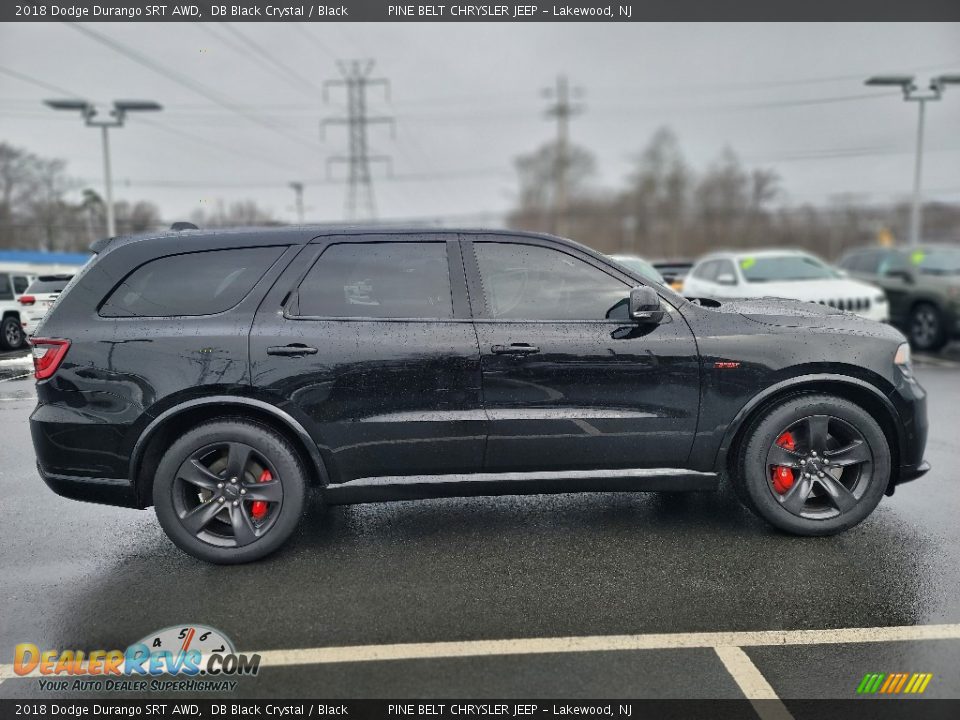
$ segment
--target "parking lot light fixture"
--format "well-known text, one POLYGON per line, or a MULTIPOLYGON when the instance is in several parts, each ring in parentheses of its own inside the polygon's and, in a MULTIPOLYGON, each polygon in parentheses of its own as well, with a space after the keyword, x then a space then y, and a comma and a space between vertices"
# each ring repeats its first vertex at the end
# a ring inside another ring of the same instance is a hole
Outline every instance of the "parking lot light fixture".
POLYGON ((112 127, 122 127, 127 112, 146 111, 159 111, 163 107, 154 101, 134 100, 116 100, 106 117, 100 117, 96 106, 86 100, 72 99, 53 99, 43 101, 47 106, 56 110, 79 111, 88 127, 99 127, 101 131, 104 168, 107 234, 110 238, 116 234, 116 229, 109 148, 108 129, 112 127))
POLYGON ((914 75, 880 75, 868 78, 864 83, 869 86, 891 86, 900 87, 905 101, 918 103, 918 127, 917 131, 913 190, 911 206, 909 230, 909 244, 915 246, 919 244, 922 226, 921 207, 922 167, 926 104, 930 101, 940 100, 946 85, 960 83, 960 75, 943 75, 933 78, 926 89, 921 89, 916 85, 914 75))

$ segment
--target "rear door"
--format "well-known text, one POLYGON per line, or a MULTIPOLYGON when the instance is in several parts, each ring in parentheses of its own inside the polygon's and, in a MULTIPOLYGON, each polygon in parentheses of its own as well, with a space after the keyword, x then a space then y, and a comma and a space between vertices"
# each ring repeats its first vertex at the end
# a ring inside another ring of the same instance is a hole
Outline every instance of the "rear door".
POLYGON ((631 287, 641 283, 617 269, 571 247, 537 239, 477 235, 462 244, 481 354, 484 402, 490 425, 484 468, 490 471, 531 471, 685 467, 696 426, 699 404, 699 366, 695 338, 681 315, 672 307, 662 325, 640 326, 628 318, 627 300, 631 287))
POLYGON ((293 262, 260 307, 250 336, 252 385, 303 420, 317 442, 335 481, 377 476, 475 472, 480 470, 487 423, 481 404, 479 349, 469 312, 463 265, 455 238, 444 234, 330 235, 316 240, 293 262))

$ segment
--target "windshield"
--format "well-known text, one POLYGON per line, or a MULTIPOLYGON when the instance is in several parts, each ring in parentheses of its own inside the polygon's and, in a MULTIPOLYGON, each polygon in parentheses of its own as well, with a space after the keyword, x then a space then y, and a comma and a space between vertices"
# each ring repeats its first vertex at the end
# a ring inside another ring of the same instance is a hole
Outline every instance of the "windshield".
POLYGON ((27 294, 57 293, 62 291, 69 282, 72 276, 64 276, 60 277, 42 277, 35 281, 27 288, 27 294))
POLYGON ((838 273, 815 257, 804 255, 786 255, 782 256, 772 256, 744 257, 740 259, 740 268, 746 282, 770 282, 833 279, 839 277, 838 273))
POLYGON ((926 248, 911 253, 910 257, 912 264, 918 268, 919 272, 930 275, 955 275, 960 274, 960 248, 926 248))

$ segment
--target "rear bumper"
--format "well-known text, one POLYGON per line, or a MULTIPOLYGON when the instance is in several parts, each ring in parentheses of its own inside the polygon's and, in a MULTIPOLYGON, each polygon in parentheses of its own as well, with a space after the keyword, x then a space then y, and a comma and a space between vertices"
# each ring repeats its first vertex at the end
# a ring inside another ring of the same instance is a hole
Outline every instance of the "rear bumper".
POLYGON ((37 468, 41 478, 56 494, 72 499, 89 502, 135 508, 140 507, 135 489, 132 483, 127 479, 95 478, 62 475, 45 472, 38 463, 37 468))

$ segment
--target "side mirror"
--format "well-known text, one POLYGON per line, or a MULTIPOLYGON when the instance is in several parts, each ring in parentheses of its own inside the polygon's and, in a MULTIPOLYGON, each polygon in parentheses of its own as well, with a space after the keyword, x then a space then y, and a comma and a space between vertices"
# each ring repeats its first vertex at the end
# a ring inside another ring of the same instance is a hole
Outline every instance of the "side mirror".
POLYGON ((720 285, 731 286, 735 286, 738 284, 736 278, 733 274, 729 273, 724 273, 718 275, 715 280, 716 283, 720 285))
POLYGON ((665 314, 659 296, 652 288, 645 286, 639 286, 631 289, 629 299, 629 312, 631 319, 642 323, 657 324, 663 321, 665 314))

